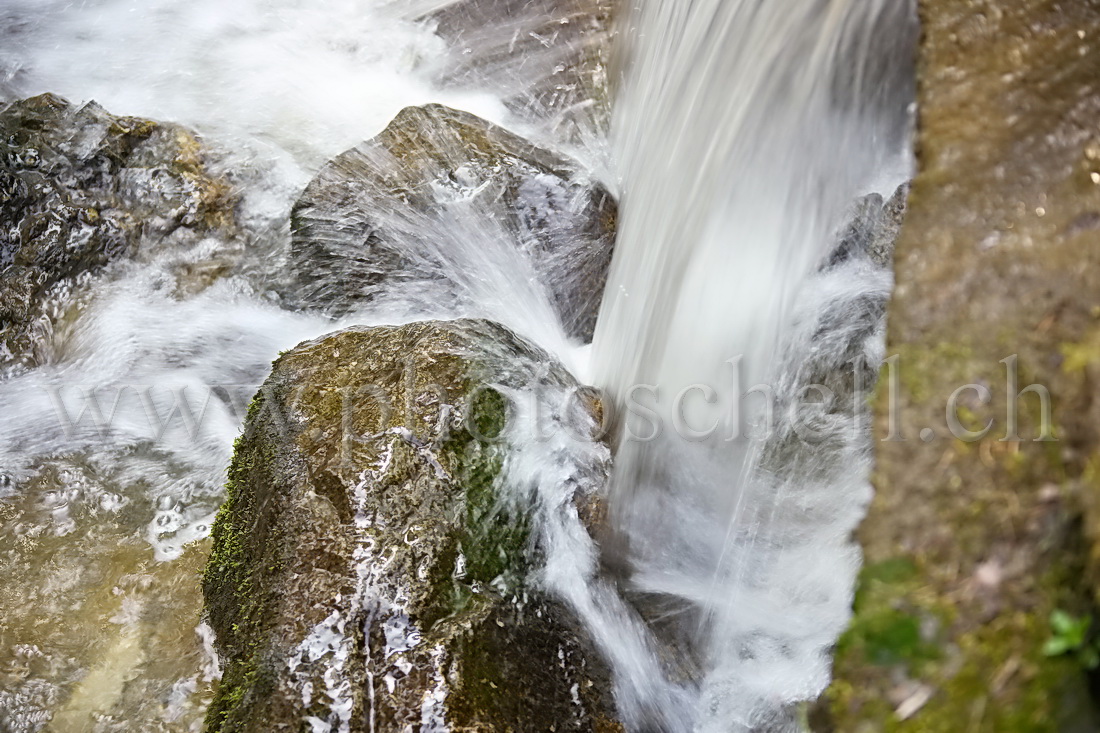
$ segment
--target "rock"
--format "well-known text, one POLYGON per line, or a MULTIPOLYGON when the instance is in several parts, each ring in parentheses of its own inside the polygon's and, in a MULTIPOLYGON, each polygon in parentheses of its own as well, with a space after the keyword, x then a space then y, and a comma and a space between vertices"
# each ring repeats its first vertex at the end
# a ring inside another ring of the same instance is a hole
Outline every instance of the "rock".
POLYGON ((496 301, 504 311, 517 307, 515 281, 526 282, 533 298, 547 300, 569 336, 590 341, 611 257, 617 211, 615 201, 603 187, 588 180, 577 165, 470 114, 436 105, 404 109, 381 135, 341 155, 325 166, 300 197, 292 212, 292 302, 340 317, 360 304, 408 297, 424 288, 435 302, 450 301, 459 307, 496 301))
POLYGON ((0 362, 35 363, 35 348, 50 327, 52 314, 48 305, 51 295, 73 290, 81 279, 111 262, 171 242, 195 241, 214 232, 225 234, 234 227, 234 202, 227 184, 207 171, 202 144, 194 134, 179 126, 140 118, 112 116, 93 102, 79 108, 54 95, 46 94, 10 104, 0 112, 0 289, 0 362))
POLYGON ((865 556, 850 627, 837 646, 834 681, 824 698, 818 730, 947 733, 961 730, 996 733, 1098 730, 1095 675, 1089 658, 1094 638, 1060 650, 1054 619, 1090 620, 1095 630, 1100 586, 1099 515, 1100 403, 1094 398, 1100 370, 1100 242, 1096 223, 1100 205, 1100 97, 1095 92, 1100 56, 1100 7, 1090 4, 1067 7, 1033 0, 997 4, 994 12, 978 12, 971 0, 922 0, 918 165, 896 254, 896 293, 889 307, 887 355, 897 355, 896 368, 887 368, 876 404, 876 496, 857 535, 865 556))
POLYGON ((207 612, 224 665, 224 676, 207 718, 207 731, 313 730, 614 731, 607 672, 561 607, 525 579, 531 556, 529 519, 523 509, 499 496, 495 480, 505 461, 506 446, 498 439, 511 411, 501 391, 528 385, 569 387, 572 378, 547 356, 502 327, 486 321, 468 320, 346 330, 303 344, 280 357, 253 404, 230 471, 228 497, 214 528, 214 550, 203 580, 207 612))
POLYGON ((873 193, 859 199, 853 204, 849 220, 839 235, 837 244, 821 268, 830 269, 855 257, 865 257, 879 267, 892 268, 894 248, 905 216, 906 202, 910 186, 907 182, 898 187, 890 199, 884 203, 881 195, 873 193))
POLYGON ((882 267, 892 268, 895 247, 900 234, 905 215, 910 188, 910 182, 902 183, 882 208, 882 215, 878 225, 874 230, 870 241, 866 248, 867 253, 871 260, 882 267))
POLYGON ((448 43, 449 52, 442 80, 443 84, 483 87, 502 91, 509 110, 530 120, 547 121, 560 139, 606 127, 610 114, 608 72, 613 5, 609 0, 457 0, 420 17, 435 22, 438 34, 448 43))
POLYGON ((890 275, 894 248, 904 217, 909 184, 905 182, 886 203, 877 192, 858 199, 851 208, 849 221, 840 232, 834 249, 804 288, 804 296, 795 304, 794 327, 775 386, 775 413, 781 416, 761 451, 760 468, 767 474, 796 483, 800 476, 813 476, 820 481, 831 475, 836 482, 851 474, 853 452, 864 458, 870 451, 870 409, 868 401, 878 384, 882 340, 886 330, 886 310, 892 283, 890 275), (843 287, 829 286, 830 279, 844 283, 843 287))

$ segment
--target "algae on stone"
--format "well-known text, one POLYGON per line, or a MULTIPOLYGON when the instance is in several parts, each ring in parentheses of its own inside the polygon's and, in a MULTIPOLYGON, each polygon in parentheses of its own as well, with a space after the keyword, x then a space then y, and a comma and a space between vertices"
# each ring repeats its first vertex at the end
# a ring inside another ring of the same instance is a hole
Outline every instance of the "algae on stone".
POLYGON ((455 731, 615 730, 606 671, 563 609, 528 583, 525 574, 532 552, 526 513, 496 494, 506 447, 499 438, 510 408, 498 389, 571 385, 571 377, 550 358, 497 324, 468 320, 346 330, 303 344, 280 357, 252 406, 230 470, 227 500, 214 527, 214 547, 204 580, 208 614, 226 670, 206 722, 209 731, 243 731, 302 726, 311 720, 348 731, 424 729, 445 723, 455 731))
POLYGON ((1100 446, 1100 422, 1093 393, 1100 353, 1074 346, 1090 343, 1100 312, 1100 155, 1095 122, 1100 116, 1095 70, 1100 67, 1100 8, 1091 3, 1061 4, 1040 0, 996 4, 977 0, 921 0, 922 36, 919 78, 919 166, 896 254, 896 292, 889 309, 888 354, 899 356, 884 374, 876 403, 876 497, 858 535, 866 556, 851 627, 838 644, 834 681, 824 697, 822 730, 939 733, 1093 731, 1098 723, 1087 671, 1071 657, 1044 655, 1053 610, 1085 617, 1096 610, 1096 497, 1100 492, 1092 466, 1100 446), (1022 391, 1034 383, 1050 391, 1053 439, 1045 439, 1041 390, 1022 391), (953 393, 959 422, 951 434, 948 416, 953 393), (1009 408, 1019 409, 1017 433, 1009 425, 1009 408))

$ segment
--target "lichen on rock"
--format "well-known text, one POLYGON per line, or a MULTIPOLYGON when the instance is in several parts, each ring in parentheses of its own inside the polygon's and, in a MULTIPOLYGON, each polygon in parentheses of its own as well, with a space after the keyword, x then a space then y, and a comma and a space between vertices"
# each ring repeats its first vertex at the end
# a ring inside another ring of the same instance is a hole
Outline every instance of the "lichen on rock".
POLYGON ((904 217, 910 185, 907 181, 900 185, 889 199, 885 201, 880 194, 872 193, 858 199, 851 208, 849 219, 840 233, 836 245, 824 263, 823 269, 829 269, 857 257, 865 257, 877 266, 887 268, 892 267, 894 250, 904 217))
POLYGON ((224 676, 206 721, 209 731, 271 730, 280 727, 340 731, 395 730, 515 731, 538 730, 615 730, 606 670, 562 609, 525 577, 534 553, 525 509, 499 495, 499 478, 507 448, 500 439, 511 408, 503 395, 508 389, 570 386, 571 377, 543 353, 491 322, 468 320, 346 330, 303 344, 280 357, 252 406, 230 470, 227 499, 214 528, 214 547, 204 579, 207 612, 225 666, 224 676))
POLYGON ((1038 0, 993 4, 961 0, 922 0, 918 165, 896 254, 896 292, 889 308, 888 354, 897 356, 882 379, 876 404, 876 496, 858 535, 865 557, 851 625, 837 646, 834 680, 823 701, 820 730, 954 733, 961 730, 996 733, 1097 730, 1096 678, 1079 657, 1049 652, 1054 612, 1096 619, 1095 508, 1098 489, 1095 463, 1100 441, 1094 387, 1099 354, 1093 347, 1100 307, 1100 248, 1096 247, 1100 207, 1100 150, 1095 127, 1100 101, 1094 90, 1100 47, 1090 40, 1100 33, 1100 13, 1094 4, 1063 5, 1038 0))
POLYGON ((546 319, 558 319, 566 335, 586 341, 591 339, 611 257, 617 213, 615 199, 576 164, 473 115, 435 104, 404 109, 379 136, 332 159, 308 186, 293 208, 290 302, 339 317, 369 302, 376 313, 394 300, 415 300, 422 289, 428 310, 441 301, 451 301, 458 313, 473 307, 497 307, 494 319, 502 322, 514 307, 546 308, 546 319))

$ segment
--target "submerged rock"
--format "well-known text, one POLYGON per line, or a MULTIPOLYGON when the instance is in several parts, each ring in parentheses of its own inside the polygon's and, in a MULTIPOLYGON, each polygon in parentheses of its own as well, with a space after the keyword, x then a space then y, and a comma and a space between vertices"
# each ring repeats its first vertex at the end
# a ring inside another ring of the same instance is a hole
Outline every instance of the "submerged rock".
POLYGON ((494 307, 503 322, 513 309, 546 307, 548 319, 556 315, 568 336, 590 341, 611 258, 617 210, 614 200, 603 187, 588 180, 577 165, 477 117, 439 105, 406 108, 379 136, 333 159, 308 186, 292 211, 292 302, 338 316, 371 301, 378 312, 387 301, 424 299, 427 311, 442 301, 463 312, 464 307, 494 307))
POLYGON ((207 612, 224 665, 224 676, 206 721, 209 731, 312 730, 614 731, 607 674, 561 607, 543 595, 525 578, 532 552, 527 511, 500 495, 498 479, 507 455, 500 437, 511 409, 502 393, 520 387, 562 388, 573 384, 564 369, 506 329, 486 321, 468 320, 345 330, 302 345, 280 357, 253 404, 230 471, 228 496, 214 529, 214 549, 204 580, 207 612))
POLYGON ((202 144, 195 135, 182 127, 141 118, 112 116, 93 102, 79 108, 54 95, 46 94, 12 103, 0 111, 0 353, 0 362, 35 361, 34 348, 55 315, 49 311, 51 296, 73 290, 81 278, 118 259, 137 255, 142 248, 197 240, 214 232, 225 233, 234 227, 234 202, 227 184, 207 171, 202 144))
POLYGON ((997 4, 994 12, 978 12, 970 0, 921 1, 923 27, 919 88, 919 165, 896 255, 896 292, 890 305, 887 353, 898 357, 876 402, 876 497, 857 535, 865 556, 851 624, 837 646, 834 680, 825 697, 819 730, 931 733, 1072 733, 1098 730, 1096 682, 1100 516, 1100 416, 1095 393, 1100 366, 1100 143, 1097 133, 1100 8, 1094 4, 1061 5, 1030 0, 997 4))

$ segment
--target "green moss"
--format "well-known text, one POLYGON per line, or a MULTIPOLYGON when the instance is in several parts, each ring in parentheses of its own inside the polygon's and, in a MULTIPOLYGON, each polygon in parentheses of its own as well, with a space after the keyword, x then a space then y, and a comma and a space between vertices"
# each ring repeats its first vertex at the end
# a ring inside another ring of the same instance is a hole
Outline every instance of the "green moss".
POLYGON ((1062 371, 1068 374, 1082 374, 1087 367, 1100 363, 1100 327, 1094 327, 1078 342, 1065 343, 1060 346, 1060 351, 1063 357, 1062 371))
POLYGON ((903 665, 909 671, 917 671, 924 663, 940 658, 940 650, 934 638, 926 638, 926 629, 937 629, 943 625, 943 613, 915 606, 904 597, 918 577, 916 565, 910 558, 898 557, 868 566, 861 573, 854 606, 854 618, 849 628, 838 642, 837 655, 877 666, 903 665))
MULTIPOLYGON (((837 679, 827 693, 830 720, 836 731, 856 730, 857 721, 875 721, 876 729, 892 733, 954 733, 961 729, 998 733, 1054 733, 1088 717, 1089 703, 1083 671, 1071 658, 1050 658, 1042 650, 1049 637, 1047 601, 1032 610, 995 615, 985 623, 960 631, 950 602, 928 583, 928 574, 909 558, 894 558, 867 566, 861 574, 852 623, 838 644, 836 658, 837 679), (910 679, 933 690, 932 698, 912 717, 902 721, 879 687, 885 670, 894 670, 889 679, 910 679)), ((1054 567, 1039 580, 1042 590, 1034 598, 1061 599, 1068 603, 1081 603, 1068 578, 1081 570, 1073 563, 1054 567)))
POLYGON ((885 609, 873 614, 862 614, 850 629, 848 639, 860 645, 862 652, 870 663, 881 666, 903 663, 911 665, 919 661, 938 658, 938 651, 935 645, 924 641, 921 636, 920 620, 916 615, 893 609, 885 609))
MULTIPOLYGON (((898 357, 896 368, 888 364, 882 367, 875 397, 881 402, 886 400, 890 383, 891 369, 896 369, 894 376, 907 399, 915 403, 923 402, 932 397, 941 398, 934 385, 946 378, 961 385, 969 383, 968 365, 973 364, 973 350, 969 345, 949 340, 935 342, 929 349, 919 345, 901 345, 895 350, 898 357), (942 369, 954 368, 955 374, 944 374, 942 369)), ((942 399, 946 401, 947 395, 942 395, 942 399)))
POLYGON ((468 579, 489 584, 501 578, 507 583, 514 583, 522 576, 527 564, 526 554, 529 536, 529 523, 526 517, 513 509, 499 494, 505 451, 499 439, 507 421, 508 400, 495 389, 485 389, 476 393, 467 420, 473 430, 461 429, 442 448, 452 466, 456 467, 456 480, 462 488, 465 499, 465 515, 460 545, 466 559, 468 579))
POLYGON ((205 725, 208 731, 233 731, 239 727, 229 721, 247 693, 255 687, 260 671, 256 651, 263 634, 261 595, 256 590, 255 552, 250 543, 248 518, 254 497, 251 487, 270 476, 275 450, 252 429, 263 409, 264 399, 262 391, 256 395, 249 407, 245 433, 236 440, 226 487, 226 500, 220 508, 212 528, 212 550, 203 577, 203 587, 208 612, 221 618, 215 625, 219 630, 219 645, 231 651, 226 657, 223 675, 207 713, 205 725))

